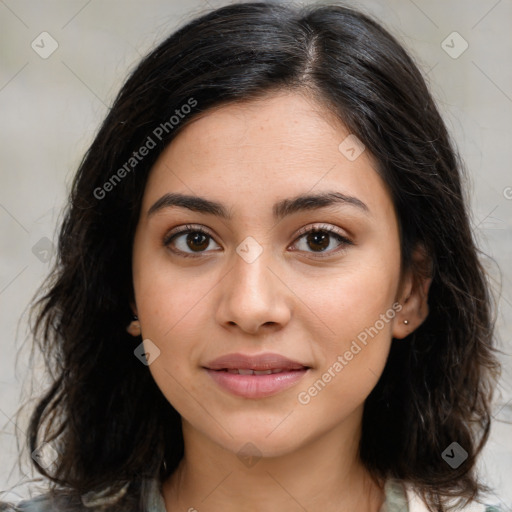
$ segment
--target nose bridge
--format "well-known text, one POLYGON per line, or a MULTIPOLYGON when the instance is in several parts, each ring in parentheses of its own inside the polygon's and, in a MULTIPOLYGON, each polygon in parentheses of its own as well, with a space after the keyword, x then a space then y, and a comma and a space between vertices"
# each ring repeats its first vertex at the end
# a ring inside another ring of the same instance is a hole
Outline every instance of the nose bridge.
POLYGON ((234 273, 233 279, 235 287, 239 284, 238 288, 244 293, 252 290, 255 295, 261 295, 269 292, 268 287, 273 285, 270 275, 271 273, 268 267, 272 265, 272 251, 269 243, 261 243, 252 236, 247 236, 236 248, 236 254, 233 271, 234 273))
POLYGON ((217 311, 219 322, 226 324, 231 324, 235 323, 244 330, 254 332, 263 324, 284 324, 289 318, 290 314, 286 298, 283 294, 285 289, 271 269, 277 265, 273 265, 272 250, 269 244, 260 244, 254 237, 247 237, 237 246, 232 268, 222 290, 220 306, 217 311))

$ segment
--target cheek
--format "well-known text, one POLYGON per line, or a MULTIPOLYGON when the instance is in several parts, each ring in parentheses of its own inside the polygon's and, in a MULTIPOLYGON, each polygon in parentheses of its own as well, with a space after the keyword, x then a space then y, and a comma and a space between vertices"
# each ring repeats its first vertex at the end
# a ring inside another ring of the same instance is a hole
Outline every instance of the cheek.
POLYGON ((388 313, 387 320, 392 320, 394 313, 392 306, 395 301, 399 276, 399 262, 392 257, 386 259, 381 255, 364 254, 361 252, 350 257, 341 269, 319 281, 312 287, 310 282, 307 292, 307 303, 318 312, 318 316, 323 320, 326 328, 325 333, 331 333, 335 347, 343 348, 339 345, 348 342, 366 329, 371 327, 378 321, 378 328, 385 334, 391 334, 391 321, 385 322, 385 327, 380 320, 382 315, 388 313))
POLYGON ((204 331, 207 324, 208 312, 205 307, 208 302, 208 294, 218 281, 212 273, 199 269, 192 280, 190 269, 185 271, 169 262, 169 255, 154 250, 142 250, 134 256, 133 275, 138 314, 141 324, 143 338, 151 340, 159 349, 159 355, 148 367, 158 386, 171 404, 180 411, 187 410, 190 406, 190 395, 195 396, 198 391, 196 383, 190 374, 190 363, 200 361, 202 342, 207 342, 208 338, 204 331))
MULTIPOLYGON (((361 403, 371 391, 377 382, 385 365, 391 344, 392 328, 398 306, 395 302, 397 283, 399 272, 399 264, 392 259, 386 262, 382 259, 358 258, 357 263, 341 272, 321 289, 316 287, 308 291, 308 303, 319 312, 319 317, 323 320, 324 326, 320 332, 311 335, 315 345, 320 352, 319 359, 322 363, 308 384, 322 391, 323 398, 319 401, 338 401, 342 398, 344 402, 343 408, 351 408, 361 403)), ((313 396, 318 391, 311 390, 313 396)))
POLYGON ((205 338, 204 328, 205 324, 201 316, 205 316, 204 309, 205 300, 204 295, 199 289, 200 280, 192 283, 190 279, 173 272, 173 276, 161 275, 155 280, 142 280, 139 287, 140 294, 137 298, 143 336, 152 340, 161 350, 160 364, 164 363, 169 372, 177 373, 181 367, 180 362, 186 360, 191 361, 198 349, 197 341, 205 338))
POLYGON ((134 253, 133 272, 134 285, 138 311, 144 336, 158 340, 167 345, 167 340, 174 337, 176 332, 187 332, 192 337, 199 327, 197 316, 203 308, 203 300, 208 293, 216 284, 215 276, 204 266, 198 266, 194 269, 181 268, 171 256, 165 248, 152 246, 142 240, 137 245, 141 248, 134 253))

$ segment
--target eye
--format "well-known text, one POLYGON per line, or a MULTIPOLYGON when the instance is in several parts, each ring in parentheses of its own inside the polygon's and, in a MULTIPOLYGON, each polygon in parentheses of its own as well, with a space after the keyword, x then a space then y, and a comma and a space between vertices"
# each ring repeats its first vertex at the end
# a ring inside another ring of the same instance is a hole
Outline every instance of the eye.
MULTIPOLYGON (((307 227, 300 229, 298 240, 304 239, 303 247, 309 247, 315 249, 311 251, 320 257, 331 256, 333 253, 337 253, 345 249, 347 245, 353 245, 353 242, 336 229, 328 225, 318 225, 320 226, 307 227), (331 246, 332 238, 336 240, 340 248, 335 250, 326 250, 331 246)), ((298 249, 308 252, 306 249, 298 249)))
POLYGON ((171 251, 185 257, 196 257, 193 253, 202 253, 210 244, 210 240, 213 241, 212 236, 205 230, 199 226, 186 225, 183 229, 177 232, 171 232, 164 238, 163 243, 166 247, 167 245, 171 251), (174 249, 171 245, 175 244, 179 249, 174 249), (187 248, 191 249, 192 252, 186 252, 187 248), (178 239, 178 243, 174 242, 178 239))
MULTIPOLYGON (((301 229, 295 243, 303 238, 306 246, 315 249, 311 251, 304 249, 298 249, 306 252, 312 252, 320 257, 326 257, 322 254, 330 255, 341 251, 348 245, 354 245, 349 239, 336 229, 328 225, 319 225, 321 226, 306 227, 301 229), (331 244, 332 238, 335 238, 340 249, 326 251, 331 244)), ((211 252, 206 250, 213 239, 209 232, 200 226, 187 225, 179 231, 173 231, 165 236, 163 244, 173 252, 183 257, 198 257, 202 252, 211 252)))

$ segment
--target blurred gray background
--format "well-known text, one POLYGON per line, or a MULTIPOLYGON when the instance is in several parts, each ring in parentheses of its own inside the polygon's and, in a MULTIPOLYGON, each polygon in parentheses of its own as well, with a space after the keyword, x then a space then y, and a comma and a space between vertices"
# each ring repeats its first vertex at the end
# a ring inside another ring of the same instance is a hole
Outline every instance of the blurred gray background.
MULTIPOLYGON (((143 1, 99 0, 0 0, 0 152, 1 156, 0 219, 1 232, 0 303, 1 347, 0 368, 0 491, 8 491, 8 497, 28 496, 29 488, 23 484, 31 474, 26 463, 17 467, 17 437, 23 439, 28 411, 18 417, 16 413, 21 403, 35 397, 45 384, 40 361, 30 359, 30 341, 27 330, 27 306, 48 271, 52 258, 58 225, 72 176, 122 83, 139 59, 178 26, 200 13, 232 2, 160 0, 143 1)), ((512 194, 511 149, 512 89, 512 0, 360 0, 353 0, 350 4, 377 17, 408 48, 423 71, 472 177, 468 184, 475 228, 481 247, 488 256, 484 260, 500 295, 497 326, 504 373, 494 409, 495 423, 480 466, 486 481, 496 489, 494 500, 507 510, 512 509, 512 488, 506 484, 512 474, 512 426, 502 421, 512 421, 512 194)))

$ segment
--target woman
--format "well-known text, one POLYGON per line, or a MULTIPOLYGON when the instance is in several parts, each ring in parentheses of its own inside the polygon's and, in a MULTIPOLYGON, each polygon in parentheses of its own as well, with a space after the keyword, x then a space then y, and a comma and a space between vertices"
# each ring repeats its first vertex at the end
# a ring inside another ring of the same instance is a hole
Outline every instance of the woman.
POLYGON ((341 5, 290 7, 265 2, 229 5, 192 20, 152 51, 129 77, 78 170, 59 240, 59 261, 38 304, 34 332, 57 378, 32 415, 29 439, 37 470, 54 483, 50 494, 18 505, 18 510, 75 510, 228 511, 235 510, 381 511, 448 510, 451 503, 474 505, 485 489, 474 473, 475 462, 489 435, 492 392, 499 366, 494 356, 492 310, 488 287, 468 221, 468 209, 461 187, 462 169, 443 122, 418 68, 397 41, 374 20, 341 5))

